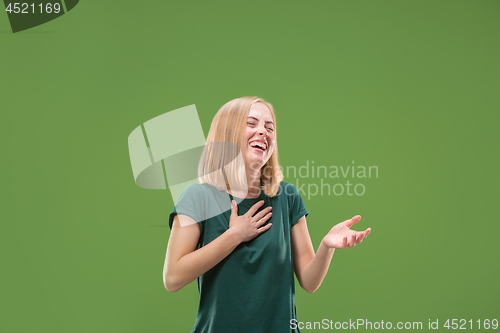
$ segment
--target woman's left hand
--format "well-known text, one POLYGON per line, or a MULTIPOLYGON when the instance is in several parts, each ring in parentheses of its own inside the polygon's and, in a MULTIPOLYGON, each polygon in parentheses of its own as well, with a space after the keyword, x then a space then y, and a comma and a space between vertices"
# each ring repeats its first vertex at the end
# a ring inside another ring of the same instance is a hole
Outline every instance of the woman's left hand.
POLYGON ((322 243, 329 248, 342 249, 348 247, 353 247, 361 242, 370 232, 372 228, 369 228, 364 231, 359 232, 350 229, 351 226, 358 222, 361 218, 361 216, 357 215, 352 218, 336 225, 331 229, 327 235, 323 238, 322 243))

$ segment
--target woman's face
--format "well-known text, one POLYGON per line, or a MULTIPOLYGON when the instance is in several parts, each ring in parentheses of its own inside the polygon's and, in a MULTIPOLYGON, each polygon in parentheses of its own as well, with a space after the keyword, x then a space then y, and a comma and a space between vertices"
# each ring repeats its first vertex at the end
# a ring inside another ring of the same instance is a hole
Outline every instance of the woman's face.
POLYGON ((247 170, 260 170, 269 159, 272 154, 275 144, 275 125, 270 111, 265 104, 259 102, 252 105, 248 113, 245 135, 246 145, 242 152, 247 170))

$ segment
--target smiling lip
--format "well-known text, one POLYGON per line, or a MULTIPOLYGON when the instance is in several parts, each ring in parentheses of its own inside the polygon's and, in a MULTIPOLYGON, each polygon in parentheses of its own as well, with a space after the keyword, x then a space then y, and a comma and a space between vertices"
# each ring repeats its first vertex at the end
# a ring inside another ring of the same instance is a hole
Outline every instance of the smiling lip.
POLYGON ((267 151, 268 145, 265 141, 261 140, 253 140, 249 142, 250 149, 251 148, 255 151, 262 154, 267 151), (255 147, 251 146, 251 142, 252 143, 254 142, 258 142, 266 146, 266 149, 262 149, 255 147))
POLYGON ((259 153, 263 153, 262 154, 266 151, 264 150, 262 150, 258 148, 254 147, 250 147, 251 149, 259 153))
POLYGON ((266 147, 267 148, 263 150, 267 150, 268 146, 268 143, 266 141, 260 140, 253 140, 249 142, 249 146, 250 145, 254 142, 256 142, 260 143, 266 147))

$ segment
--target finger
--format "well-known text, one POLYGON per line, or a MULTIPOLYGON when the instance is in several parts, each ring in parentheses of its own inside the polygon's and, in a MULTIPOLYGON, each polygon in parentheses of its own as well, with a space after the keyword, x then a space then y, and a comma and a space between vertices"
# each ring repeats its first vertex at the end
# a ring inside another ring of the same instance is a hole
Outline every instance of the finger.
POLYGON ((350 238, 350 247, 354 247, 356 244, 356 236, 354 233, 350 238))
POLYGON ((257 230, 258 233, 260 234, 266 231, 271 228, 272 224, 273 223, 268 223, 268 224, 258 229, 257 230))
POLYGON ((356 244, 357 244, 361 243, 364 237, 364 233, 362 232, 357 232, 356 235, 356 244))
POLYGON ((371 229, 369 227, 368 229, 362 232, 360 232, 361 236, 360 235, 360 239, 358 243, 361 243, 362 242, 364 238, 366 238, 369 233, 370 233, 371 229))
POLYGON ((355 235, 351 234, 347 236, 348 242, 348 247, 352 247, 353 245, 353 236, 355 235))
POLYGON ((258 209, 259 208, 264 204, 264 200, 261 200, 255 204, 249 209, 245 215, 252 217, 258 209))
POLYGON ((235 200, 232 200, 231 203, 231 216, 238 216, 238 208, 235 200))
POLYGON ((361 216, 359 215, 357 215, 355 216, 349 220, 347 220, 344 222, 347 227, 349 228, 356 223, 361 219, 361 216))
POLYGON ((272 213, 269 213, 262 218, 256 222, 256 226, 258 227, 265 223, 267 221, 272 217, 272 213))
POLYGON ((267 207, 261 211, 254 216, 252 220, 254 221, 258 221, 264 216, 270 212, 271 212, 272 208, 273 207, 267 207))
POLYGON ((348 244, 347 242, 347 238, 345 235, 345 238, 344 236, 341 244, 341 248, 346 248, 348 244))

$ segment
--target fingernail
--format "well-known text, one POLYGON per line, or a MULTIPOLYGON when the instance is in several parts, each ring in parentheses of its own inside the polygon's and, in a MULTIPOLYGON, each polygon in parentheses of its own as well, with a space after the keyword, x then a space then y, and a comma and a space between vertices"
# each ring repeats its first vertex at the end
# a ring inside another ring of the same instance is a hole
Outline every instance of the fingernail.
POLYGON ((234 206, 235 205, 235 201, 233 199, 232 201, 232 205, 234 206))

